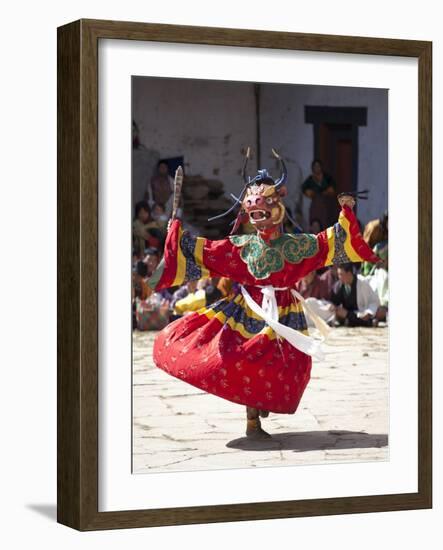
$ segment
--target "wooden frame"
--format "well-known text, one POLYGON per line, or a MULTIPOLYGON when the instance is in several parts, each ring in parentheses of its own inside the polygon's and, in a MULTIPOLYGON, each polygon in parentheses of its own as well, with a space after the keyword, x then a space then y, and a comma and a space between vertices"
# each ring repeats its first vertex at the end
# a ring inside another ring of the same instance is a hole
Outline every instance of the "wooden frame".
POLYGON ((432 270, 431 205, 431 145, 432 135, 431 84, 432 46, 431 42, 306 34, 90 20, 80 20, 58 28, 58 522, 80 530, 87 530, 233 521, 428 508, 432 506, 432 412, 431 371, 432 341, 431 276, 432 270), (418 442, 418 493, 290 501, 109 512, 98 512, 98 346, 97 261, 98 255, 97 222, 98 200, 97 192, 98 136, 97 122, 98 104, 98 40, 103 38, 313 51, 414 57, 419 59, 419 184, 418 203, 419 225, 419 281, 418 442))

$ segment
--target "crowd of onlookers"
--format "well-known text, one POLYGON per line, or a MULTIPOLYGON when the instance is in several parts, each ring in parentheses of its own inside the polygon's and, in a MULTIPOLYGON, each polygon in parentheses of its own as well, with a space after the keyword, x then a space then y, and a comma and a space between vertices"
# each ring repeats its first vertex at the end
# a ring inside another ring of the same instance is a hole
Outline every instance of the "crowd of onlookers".
MULTIPOLYGON (((133 226, 133 281, 132 288, 133 328, 140 330, 158 330, 167 325, 170 321, 206 306, 236 291, 237 283, 225 278, 210 278, 189 282, 180 287, 153 292, 146 283, 158 265, 163 254, 167 224, 172 210, 172 181, 166 162, 159 162, 156 172, 150 181, 144 200, 136 204, 133 226)), ((386 212, 380 219, 370 221, 363 230, 363 238, 379 257, 383 258, 383 265, 374 265, 367 262, 360 264, 346 264, 325 268, 310 273, 297 283, 296 288, 314 312, 332 326, 376 326, 381 323, 387 323, 389 299, 388 290, 388 217, 386 212)), ((307 232, 316 233, 325 228, 322 219, 312 218, 307 232)), ((304 184, 304 191, 313 197, 316 179, 313 171, 312 181, 304 184)), ((254 228, 247 223, 239 229, 243 233, 253 232, 254 228)), ((331 181, 326 179, 320 187, 325 190, 331 188, 331 181)), ((284 230, 298 232, 301 228, 295 228, 289 224, 284 230)))
POLYGON ((167 225, 172 209, 173 187, 173 180, 169 173, 169 168, 167 162, 161 161, 157 164, 156 171, 148 184, 144 199, 136 204, 133 225, 132 290, 133 327, 142 330, 158 330, 164 327, 172 320, 207 305, 227 295, 231 286, 230 282, 225 280, 207 278, 199 281, 191 281, 182 286, 155 292, 148 286, 147 282, 157 267, 163 254, 167 230, 167 225))
MULTIPOLYGON (((366 242, 381 259, 382 263, 377 265, 366 262, 360 264, 352 263, 331 266, 310 273, 297 283, 296 288, 300 294, 304 297, 311 309, 329 324, 336 326, 344 325, 349 326, 376 326, 381 323, 387 323, 388 319, 389 294, 388 277, 388 216, 386 212, 380 219, 370 221, 363 230, 363 237, 366 242)), ((319 232, 311 226, 311 233, 319 232)))
POLYGON ((158 250, 149 248, 142 260, 136 260, 134 264, 132 293, 133 315, 133 328, 140 330, 159 330, 163 328, 171 321, 189 313, 195 311, 229 295, 232 291, 232 284, 229 280, 222 278, 207 278, 196 281, 190 281, 181 286, 169 289, 165 289, 155 292, 148 286, 147 281, 159 263, 160 256, 158 250))

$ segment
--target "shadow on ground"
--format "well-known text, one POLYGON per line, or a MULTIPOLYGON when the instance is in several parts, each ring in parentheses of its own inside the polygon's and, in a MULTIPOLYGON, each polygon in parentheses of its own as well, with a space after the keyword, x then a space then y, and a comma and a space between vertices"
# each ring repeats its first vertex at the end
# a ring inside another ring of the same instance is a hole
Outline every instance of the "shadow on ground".
POLYGON ((342 449, 365 448, 379 448, 388 446, 388 434, 369 434, 364 432, 344 431, 334 431, 289 432, 273 434, 271 439, 254 441, 245 437, 232 440, 225 445, 228 447, 247 451, 274 450, 291 450, 295 452, 302 452, 333 449, 337 450, 342 449))

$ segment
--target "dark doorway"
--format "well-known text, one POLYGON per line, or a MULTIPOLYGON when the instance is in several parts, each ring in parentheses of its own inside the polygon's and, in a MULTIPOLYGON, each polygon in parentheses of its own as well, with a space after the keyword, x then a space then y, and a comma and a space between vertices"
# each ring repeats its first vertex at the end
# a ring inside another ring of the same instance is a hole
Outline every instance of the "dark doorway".
POLYGON ((182 166, 184 169, 184 157, 182 156, 176 156, 178 157, 167 158, 163 158, 159 160, 159 162, 163 162, 167 164, 170 176, 174 177, 176 171, 179 166, 182 166))
POLYGON ((354 162, 354 158, 358 153, 358 148, 355 152, 356 147, 352 125, 348 124, 335 124, 321 123, 318 129, 318 150, 314 152, 314 156, 321 159, 326 172, 332 175, 336 182, 337 186, 337 193, 348 190, 355 190, 357 182, 353 176, 354 162))
MULTIPOLYGON (((330 174, 335 180, 337 193, 358 189, 358 154, 359 150, 358 137, 358 127, 367 125, 367 107, 341 107, 305 106, 305 123, 313 124, 314 138, 314 146, 313 157, 321 160, 326 173, 330 174)), ((339 208, 335 200, 329 208, 337 210, 332 217, 338 212, 339 208)))

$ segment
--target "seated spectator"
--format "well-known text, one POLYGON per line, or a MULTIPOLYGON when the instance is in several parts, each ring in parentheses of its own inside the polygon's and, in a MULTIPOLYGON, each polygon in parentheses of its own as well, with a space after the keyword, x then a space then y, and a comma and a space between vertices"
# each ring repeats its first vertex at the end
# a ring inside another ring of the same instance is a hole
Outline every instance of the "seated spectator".
POLYGON ((133 222, 133 247, 140 258, 142 256, 146 247, 161 248, 164 241, 164 235, 157 222, 152 219, 149 206, 144 200, 135 205, 135 218, 133 222))
POLYGON ((160 254, 158 250, 154 248, 149 248, 144 251, 145 255, 142 262, 146 265, 147 269, 147 279, 151 276, 157 267, 160 261, 160 254))
POLYGON ((176 317, 188 314, 209 305, 222 297, 222 293, 217 287, 214 281, 210 278, 206 278, 198 281, 189 281, 174 293, 172 298, 171 305, 173 309, 174 316, 176 317))
POLYGON ((369 221, 366 225, 363 232, 363 238, 368 245, 372 248, 378 243, 388 240, 388 213, 386 210, 381 218, 369 221))
POLYGON ((215 302, 223 297, 222 293, 218 287, 219 278, 215 278, 207 277, 209 278, 200 279, 197 284, 197 290, 204 290, 205 294, 205 307, 215 302))
POLYGON ((222 299, 223 298, 237 294, 240 292, 240 284, 226 277, 221 277, 218 282, 217 285, 218 290, 220 290, 222 299))
POLYGON ((132 279, 132 323, 133 329, 137 328, 136 311, 136 306, 137 300, 145 300, 152 292, 150 288, 146 283, 147 271, 147 266, 141 261, 137 261, 134 266, 133 270, 132 279))
POLYGON ((203 289, 198 289, 197 286, 198 281, 189 281, 174 292, 171 302, 171 306, 175 317, 178 317, 199 309, 205 306, 206 302, 206 296, 203 289))
MULTIPOLYGON (((335 318, 335 308, 331 301, 332 289, 335 282, 332 269, 329 269, 321 274, 315 271, 311 272, 299 281, 296 285, 296 290, 301 294, 312 311, 327 323, 332 323, 335 318)), ((313 320, 307 315, 308 326, 314 326, 313 320)))
POLYGON ((226 277, 221 277, 218 282, 217 287, 218 289, 221 293, 222 297, 226 297, 231 295, 233 291, 233 281, 230 279, 226 277))
POLYGON ((139 256, 137 251, 133 248, 132 253, 132 262, 133 270, 135 270, 136 265, 139 260, 139 256))
POLYGON ((389 286, 388 263, 388 244, 386 241, 377 244, 374 248, 374 252, 383 260, 383 264, 379 265, 369 264, 370 268, 369 275, 366 277, 373 290, 377 293, 380 301, 380 305, 376 316, 378 321, 386 322, 389 304, 389 286))
POLYGON ((332 272, 333 271, 329 269, 320 275, 315 271, 313 271, 301 279, 296 285, 297 291, 305 298, 313 298, 326 300, 330 301, 333 286, 335 282, 332 272))
POLYGON ((143 261, 138 261, 135 270, 133 277, 133 328, 140 330, 159 330, 165 327, 169 323, 170 317, 170 304, 171 296, 167 288, 154 293, 148 285, 147 281, 150 275, 157 265, 159 260, 158 250, 148 250, 148 253, 143 261))
POLYGON ((168 221, 168 218, 164 204, 158 203, 156 203, 152 209, 152 216, 153 218, 157 223, 160 229, 165 230, 166 230, 167 225, 168 221))
POLYGON ((197 288, 197 281, 189 281, 183 285, 173 292, 172 298, 171 301, 171 307, 173 308, 178 300, 180 300, 186 297, 189 293, 194 293, 197 288))
POLYGON ((135 272, 133 274, 133 278, 134 298, 138 298, 144 301, 152 292, 150 288, 147 284, 148 272, 148 268, 146 264, 142 261, 138 261, 135 268, 135 272))
POLYGON ((339 280, 334 286, 331 298, 332 303, 336 306, 335 311, 336 321, 341 325, 349 326, 353 327, 358 326, 373 326, 374 320, 377 322, 376 316, 380 303, 379 299, 367 280, 361 275, 355 275, 352 264, 343 264, 338 267, 338 276, 339 280))
MULTIPOLYGON (((382 259, 387 269, 388 255, 388 241, 382 241, 377 243, 373 248, 374 253, 382 259)), ((375 264, 366 261, 361 264, 361 271, 362 275, 367 276, 374 274, 378 266, 375 264)))
POLYGON ((170 322, 170 308, 169 301, 163 297, 160 292, 155 292, 150 295, 146 300, 136 299, 135 307, 136 327, 139 331, 154 330, 161 330, 170 322))

